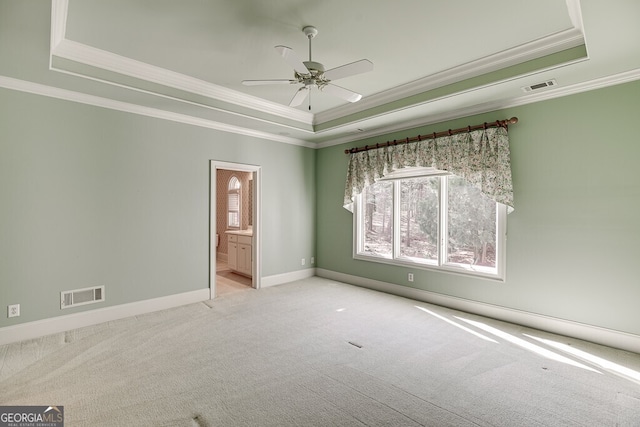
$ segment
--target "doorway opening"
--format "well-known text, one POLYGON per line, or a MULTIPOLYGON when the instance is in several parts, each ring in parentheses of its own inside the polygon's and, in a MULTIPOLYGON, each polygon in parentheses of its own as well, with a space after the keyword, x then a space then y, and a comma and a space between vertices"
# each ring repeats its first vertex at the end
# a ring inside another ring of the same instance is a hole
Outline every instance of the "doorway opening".
POLYGON ((210 284, 210 299, 227 294, 260 287, 260 216, 260 178, 261 170, 260 166, 216 161, 212 159, 210 173, 210 284))

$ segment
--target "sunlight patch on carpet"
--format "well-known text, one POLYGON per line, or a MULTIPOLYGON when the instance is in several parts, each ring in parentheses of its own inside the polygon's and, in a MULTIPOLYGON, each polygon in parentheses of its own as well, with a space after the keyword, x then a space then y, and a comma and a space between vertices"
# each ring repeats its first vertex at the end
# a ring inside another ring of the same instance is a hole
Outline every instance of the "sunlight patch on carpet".
POLYGON ((416 308, 448 323, 458 328, 489 342, 498 343, 497 341, 491 338, 470 329, 460 324, 425 308, 419 306, 415 306, 416 308))
POLYGON ((524 335, 552 347, 565 352, 596 365, 613 373, 638 383, 640 384, 640 373, 615 363, 603 358, 598 357, 587 352, 577 349, 566 344, 560 343, 556 341, 536 337, 525 333, 524 335))
POLYGON ((474 321, 456 316, 456 318, 503 339, 544 357, 553 360, 587 370, 601 374, 602 373, 590 367, 551 351, 510 334, 480 322, 474 321))

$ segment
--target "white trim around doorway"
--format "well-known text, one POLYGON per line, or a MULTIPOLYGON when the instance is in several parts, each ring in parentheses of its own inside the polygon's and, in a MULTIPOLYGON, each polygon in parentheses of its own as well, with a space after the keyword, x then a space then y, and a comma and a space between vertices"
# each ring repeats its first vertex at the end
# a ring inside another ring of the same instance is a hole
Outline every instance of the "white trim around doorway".
POLYGON ((215 299, 216 275, 216 234, 224 233, 224 230, 217 230, 216 212, 217 192, 217 170, 220 169, 245 172, 251 172, 253 175, 253 214, 252 275, 252 287, 260 290, 261 284, 261 166, 211 160, 210 175, 210 224, 209 253, 210 262, 209 281, 209 287, 210 299, 215 299))

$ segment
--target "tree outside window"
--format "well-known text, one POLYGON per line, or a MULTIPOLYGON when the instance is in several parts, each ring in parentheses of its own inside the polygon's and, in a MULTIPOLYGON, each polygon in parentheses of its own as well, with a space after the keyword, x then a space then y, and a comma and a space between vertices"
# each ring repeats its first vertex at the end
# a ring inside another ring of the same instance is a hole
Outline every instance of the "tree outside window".
POLYGON ((401 179, 382 180, 366 188, 356 201, 356 240, 354 251, 354 258, 432 269, 439 269, 502 279, 504 275, 504 250, 506 238, 506 206, 495 202, 461 178, 450 175, 444 176, 423 176, 401 179))

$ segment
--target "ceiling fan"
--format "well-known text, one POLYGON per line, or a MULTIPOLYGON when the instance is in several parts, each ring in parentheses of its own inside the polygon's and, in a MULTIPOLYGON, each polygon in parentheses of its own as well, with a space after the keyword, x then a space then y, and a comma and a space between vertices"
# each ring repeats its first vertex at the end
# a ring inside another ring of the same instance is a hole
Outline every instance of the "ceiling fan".
POLYGON ((289 103, 291 107, 299 106, 307 97, 311 89, 315 87, 321 91, 338 97, 350 102, 356 102, 363 98, 361 94, 352 91, 330 83, 338 79, 348 77, 373 70, 373 63, 368 60, 364 59, 327 70, 321 63, 312 61, 311 52, 311 40, 318 34, 318 30, 312 26, 305 26, 302 31, 309 40, 309 60, 302 62, 291 48, 279 45, 274 47, 279 55, 290 65, 294 68, 294 79, 260 80, 243 80, 242 84, 249 86, 256 85, 291 84, 302 84, 289 103))

